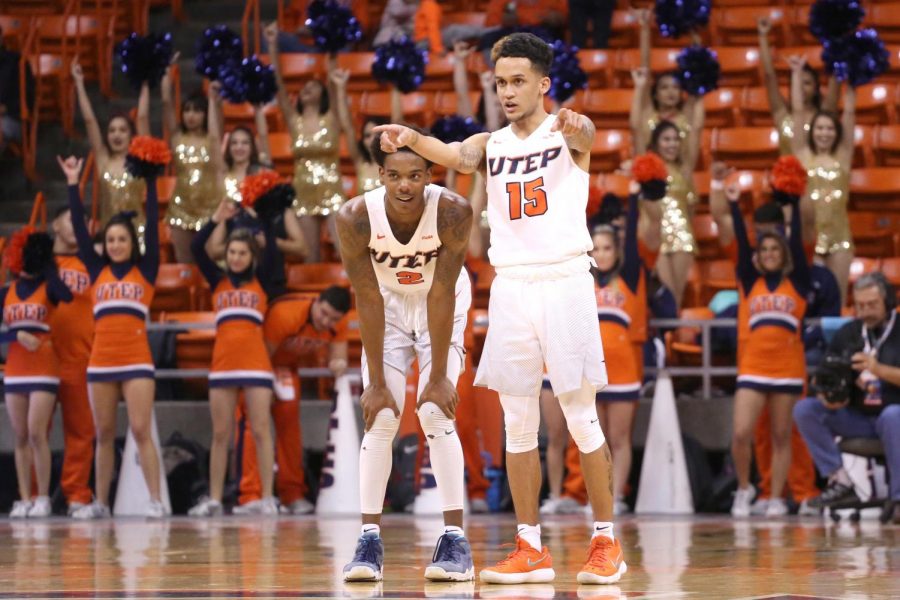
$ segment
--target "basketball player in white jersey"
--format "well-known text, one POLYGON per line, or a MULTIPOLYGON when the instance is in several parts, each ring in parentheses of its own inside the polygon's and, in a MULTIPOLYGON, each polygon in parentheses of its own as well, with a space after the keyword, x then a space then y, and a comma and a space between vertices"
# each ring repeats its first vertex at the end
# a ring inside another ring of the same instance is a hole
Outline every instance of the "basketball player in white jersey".
POLYGON ((576 577, 580 583, 615 583, 627 569, 619 542, 614 538, 612 519, 613 500, 610 453, 598 421, 594 393, 607 383, 590 269, 592 242, 584 221, 589 185, 588 169, 595 128, 590 119, 565 108, 551 116, 544 110, 544 96, 549 90, 553 48, 532 34, 516 33, 499 40, 492 50, 498 98, 510 125, 496 132, 478 134, 461 143, 447 144, 400 125, 380 126, 382 148, 388 153, 408 147, 427 159, 463 173, 486 172, 490 237, 489 259, 497 271, 490 295, 488 332, 475 383, 498 391, 504 411, 507 470, 518 522, 517 548, 494 566, 480 571, 481 580, 490 583, 550 582, 555 575, 548 549, 541 544, 537 504, 542 479, 538 453, 539 399, 544 364, 566 419, 569 432, 578 446, 594 518, 588 561, 576 577))
POLYGON ((416 357, 420 370, 417 413, 429 446, 432 467, 443 506, 445 526, 424 577, 434 581, 468 581, 475 578, 471 549, 463 533, 464 467, 462 448, 455 429, 456 381, 464 366, 463 336, 471 300, 470 278, 463 268, 473 214, 467 200, 431 182, 431 163, 409 149, 387 155, 381 149, 377 137, 372 148, 384 186, 348 201, 339 211, 337 225, 343 262, 355 292, 364 353, 362 362, 364 390, 361 399, 366 430, 360 453, 362 531, 354 558, 344 569, 345 581, 377 581, 382 579, 383 547, 380 536, 381 511, 392 462, 392 447, 403 408, 408 370, 416 357))

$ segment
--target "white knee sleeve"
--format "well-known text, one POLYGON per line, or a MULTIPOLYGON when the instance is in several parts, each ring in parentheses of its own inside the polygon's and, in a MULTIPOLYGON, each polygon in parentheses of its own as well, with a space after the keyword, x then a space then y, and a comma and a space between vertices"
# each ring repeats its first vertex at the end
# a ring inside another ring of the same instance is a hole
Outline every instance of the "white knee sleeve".
POLYGON ((600 448, 605 441, 605 437, 600 426, 596 408, 595 393, 592 384, 583 380, 581 389, 559 395, 559 402, 567 423, 568 431, 581 452, 587 454, 600 448))
POLYGON ((513 453, 523 453, 536 449, 538 445, 538 434, 540 423, 540 417, 539 398, 528 396, 516 396, 500 394, 500 400, 504 413, 504 418, 506 437, 506 451, 513 453))
MULTIPOLYGON (((392 466, 393 450, 393 440, 399 428, 400 420, 390 409, 384 408, 377 414, 370 429, 364 435, 361 443, 359 460, 360 472, 360 502, 362 514, 380 514, 383 508, 385 492, 392 466)), ((385 365, 384 370, 387 385, 402 415, 405 396, 406 377, 404 373, 385 365)), ((364 360, 364 385, 369 385, 364 360)))

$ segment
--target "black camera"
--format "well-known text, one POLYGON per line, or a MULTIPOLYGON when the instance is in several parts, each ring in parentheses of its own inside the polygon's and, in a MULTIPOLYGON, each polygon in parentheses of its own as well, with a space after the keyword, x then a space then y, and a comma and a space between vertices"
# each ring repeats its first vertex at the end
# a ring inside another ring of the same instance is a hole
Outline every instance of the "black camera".
POLYGON ((856 388, 855 382, 857 375, 852 366, 852 351, 841 354, 826 354, 818 368, 813 383, 814 390, 829 404, 843 404, 850 400, 856 388))

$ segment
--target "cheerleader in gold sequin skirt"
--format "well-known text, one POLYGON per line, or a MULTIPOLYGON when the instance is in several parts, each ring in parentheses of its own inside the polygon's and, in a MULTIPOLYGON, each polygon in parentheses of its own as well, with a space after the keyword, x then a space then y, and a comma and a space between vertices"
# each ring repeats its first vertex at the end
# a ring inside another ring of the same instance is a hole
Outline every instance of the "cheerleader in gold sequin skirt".
POLYGON ((220 145, 222 138, 220 108, 218 100, 220 85, 217 81, 210 83, 206 98, 201 94, 194 94, 182 102, 180 124, 177 118, 173 102, 171 77, 168 70, 161 83, 164 123, 169 131, 175 179, 175 188, 167 209, 166 217, 170 230, 176 261, 180 263, 193 263, 193 258, 190 248, 191 240, 216 209, 223 196, 222 176, 223 172, 220 145))
POLYGON ((791 106, 781 93, 768 38, 772 25, 768 18, 760 18, 757 23, 759 39, 760 58, 763 68, 766 91, 773 121, 777 127, 779 139, 779 149, 781 155, 793 154, 792 141, 799 123, 801 139, 808 135, 811 119, 818 111, 834 112, 836 108, 839 85, 834 77, 829 78, 826 94, 822 95, 818 72, 808 64, 804 66, 802 74, 802 106, 799 112, 799 118, 796 122, 791 106))
POLYGON ((133 212, 137 215, 133 220, 142 246, 145 226, 144 210, 145 188, 144 180, 133 178, 125 168, 125 159, 132 137, 149 134, 149 88, 146 82, 141 88, 137 109, 137 124, 124 114, 115 115, 110 118, 104 134, 101 130, 85 88, 82 69, 76 58, 71 65, 71 74, 75 85, 79 107, 84 121, 95 162, 97 205, 92 216, 98 221, 97 225, 101 230, 111 217, 121 212, 133 212))
MULTIPOLYGON (((854 87, 848 85, 844 93, 844 109, 840 120, 832 113, 822 112, 816 113, 811 120, 809 132, 805 137, 795 135, 792 144, 794 154, 808 170, 807 194, 801 199, 800 208, 803 212, 804 240, 815 240, 816 254, 822 257, 836 278, 840 288, 843 303, 846 299, 849 275, 854 249, 848 214, 850 167, 853 158, 856 96, 854 87)), ((790 57, 792 96, 800 99, 806 61, 801 57, 790 57)), ((797 101, 794 106, 794 122, 800 122, 801 103, 797 101)))
MULTIPOLYGON (((334 113, 332 100, 336 95, 329 81, 328 86, 317 80, 309 80, 301 89, 296 106, 292 103, 285 86, 281 70, 277 46, 277 26, 273 23, 264 30, 275 73, 278 92, 277 97, 281 112, 290 134, 295 165, 293 183, 296 192, 295 207, 310 247, 308 262, 319 262, 322 226, 327 218, 332 241, 337 242, 332 217, 345 200, 339 166, 340 136, 340 126, 334 113)), ((336 69, 336 60, 332 55, 327 58, 329 73, 336 69)))

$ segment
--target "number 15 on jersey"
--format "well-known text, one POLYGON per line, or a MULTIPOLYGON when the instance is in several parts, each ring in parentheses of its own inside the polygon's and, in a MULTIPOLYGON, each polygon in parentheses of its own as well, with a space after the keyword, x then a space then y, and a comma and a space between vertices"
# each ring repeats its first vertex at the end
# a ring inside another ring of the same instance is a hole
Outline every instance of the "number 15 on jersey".
POLYGON ((547 196, 546 192, 543 188, 544 184, 543 176, 527 182, 509 182, 506 186, 508 196, 510 220, 517 220, 522 218, 523 214, 528 217, 540 216, 546 213, 548 209, 547 196))

